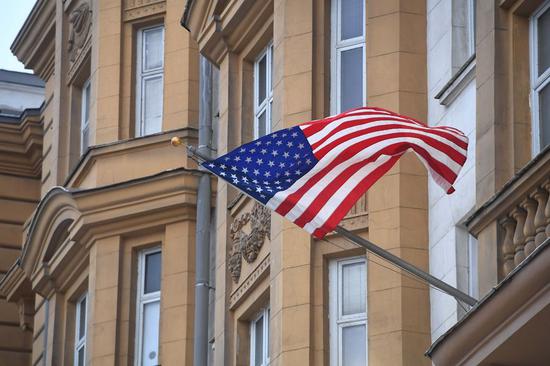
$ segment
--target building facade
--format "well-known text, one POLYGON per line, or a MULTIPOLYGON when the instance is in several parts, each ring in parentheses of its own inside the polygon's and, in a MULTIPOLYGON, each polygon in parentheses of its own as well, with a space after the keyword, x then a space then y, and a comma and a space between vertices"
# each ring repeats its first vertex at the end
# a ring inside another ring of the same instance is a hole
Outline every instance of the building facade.
MULTIPOLYGON (((0 276, 4 277, 17 260, 21 252, 23 224, 32 213, 40 198, 40 181, 42 146, 42 128, 40 122, 40 108, 44 100, 44 83, 35 75, 5 70, 0 70, 0 241, 0 276)), ((19 315, 22 308, 20 304, 8 302, 5 296, 0 296, 0 359, 3 363, 10 361, 14 364, 29 364, 32 338, 32 326, 19 315)), ((26 308, 27 315, 33 314, 31 309, 26 308)))
POLYGON ((439 1, 331 0, 38 0, 12 45, 12 52, 45 83, 43 104, 18 115, 18 124, 0 123, 0 142, 10 133, 20 136, 7 150, 0 144, 0 250, 12 251, 1 258, 0 307, 10 309, 0 323, 0 338, 15 342, 0 350, 0 365, 193 365, 197 239, 205 230, 211 233, 208 283, 209 292, 208 365, 424 365, 544 363, 548 352, 543 345, 550 301, 549 286, 549 116, 549 0, 443 0, 439 1), (446 197, 427 176, 424 166, 411 153, 404 156, 350 211, 341 225, 481 300, 472 310, 336 235, 317 240, 221 181, 212 180, 210 227, 197 224, 199 183, 205 172, 169 141, 178 136, 184 144, 198 145, 199 119, 213 122, 203 147, 215 157, 267 133, 366 104, 389 109, 431 124, 456 126, 469 136, 468 160, 457 181, 455 194, 446 197))
MULTIPOLYGON (((183 152, 173 149, 169 144, 171 137, 178 135, 191 145, 196 142, 198 110, 198 53, 196 45, 179 23, 184 1, 83 1, 39 0, 34 6, 12 45, 12 52, 45 83, 44 104, 20 126, 32 126, 30 138, 36 134, 37 142, 22 140, 22 145, 29 149, 27 158, 34 174, 32 187, 14 181, 2 182, 2 199, 7 194, 20 195, 28 201, 28 209, 21 215, 2 200, 2 244, 6 238, 23 247, 18 256, 2 257, 1 293, 19 315, 20 335, 2 334, 2 348, 19 341, 13 348, 18 355, 0 353, 1 365, 191 364, 192 359, 194 248, 195 222, 196 188, 200 173, 183 152), (4 215, 20 225, 16 228, 4 226, 4 215)), ((2 163, 2 175, 8 172, 2 163)))
MULTIPOLYGON (((440 326, 432 332, 434 342, 427 353, 436 365, 517 365, 545 365, 550 358, 546 340, 548 333, 546 328, 550 315, 549 271, 550 217, 549 181, 550 175, 548 132, 550 128, 550 117, 547 87, 550 73, 548 47, 550 36, 550 1, 476 1, 473 15, 475 52, 439 92, 434 88, 432 123, 443 113, 453 113, 458 117, 470 115, 475 105, 475 125, 466 128, 475 138, 475 163, 460 183, 469 191, 460 204, 449 202, 451 209, 434 210, 434 220, 430 221, 434 241, 441 241, 448 252, 456 253, 455 261, 446 261, 447 277, 456 277, 457 285, 480 299, 478 304, 465 315, 445 317, 456 309, 456 302, 441 308, 438 321, 434 322, 434 304, 432 296, 432 326, 440 326), (453 239, 439 239, 438 228, 441 220, 461 234, 453 239), (476 268, 466 279, 462 268, 469 266, 476 268), (445 101, 446 95, 452 96, 450 104, 445 101)), ((433 3, 431 33, 434 40, 445 38, 439 20, 443 15, 456 13, 458 2, 450 4, 433 3)), ((462 29, 455 30, 455 25, 467 24, 459 14, 450 30, 453 43, 462 29)), ((443 52, 435 40, 432 55, 437 61, 443 52)), ((430 198, 435 208, 439 204, 435 195, 430 198)), ((437 85, 438 73, 433 71, 433 84, 437 85)), ((439 257, 431 255, 432 262, 439 257)))
MULTIPOLYGON (((451 196, 441 191, 434 181, 428 181, 429 217, 430 273, 475 298, 479 298, 476 281, 476 272, 469 269, 475 266, 476 239, 468 231, 464 222, 475 208, 476 202, 475 192, 476 182, 476 64, 478 60, 475 47, 476 21, 476 2, 468 0, 428 2, 427 17, 428 80, 428 124, 433 125, 451 125, 463 131, 469 139, 467 160, 455 184, 456 190, 451 196)), ((461 318, 467 309, 451 297, 435 289, 430 289, 431 336, 434 341, 461 318)))
MULTIPOLYGON (((216 195, 216 262, 213 343, 213 360, 216 365, 341 365, 345 364, 402 365, 430 364, 421 350, 430 344, 429 293, 427 286, 403 275, 397 270, 339 237, 332 235, 325 240, 315 240, 301 229, 275 215, 270 216, 251 200, 219 180, 216 195), (259 246, 254 240, 259 234, 262 239, 259 246)), ((198 44, 199 52, 219 68, 219 125, 216 152, 220 155, 267 132, 289 127, 301 122, 324 117, 367 103, 426 120, 426 5, 425 1, 403 2, 373 1, 188 1, 182 21, 198 44)), ((364 196, 343 221, 343 225, 424 269, 428 270, 428 189, 425 169, 414 156, 406 156, 364 196)))

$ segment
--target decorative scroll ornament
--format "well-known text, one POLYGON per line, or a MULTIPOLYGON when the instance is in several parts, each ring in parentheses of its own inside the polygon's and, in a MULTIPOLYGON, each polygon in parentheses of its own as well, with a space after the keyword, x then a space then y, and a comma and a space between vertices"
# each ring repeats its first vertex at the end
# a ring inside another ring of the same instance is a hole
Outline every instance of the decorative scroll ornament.
POLYGON ((255 261, 258 255, 266 237, 270 239, 271 223, 270 211, 259 203, 255 203, 251 211, 243 214, 237 217, 232 224, 230 230, 230 234, 233 244, 230 256, 228 262, 228 267, 234 282, 237 283, 240 277, 243 257, 249 263, 255 261), (243 229, 248 225, 246 224, 250 224, 250 233, 247 234, 243 229))
POLYGON ((92 11, 88 2, 84 2, 71 12, 69 16, 70 30, 68 44, 68 48, 69 58, 71 62, 74 62, 78 54, 79 50, 83 48, 92 23, 92 11))

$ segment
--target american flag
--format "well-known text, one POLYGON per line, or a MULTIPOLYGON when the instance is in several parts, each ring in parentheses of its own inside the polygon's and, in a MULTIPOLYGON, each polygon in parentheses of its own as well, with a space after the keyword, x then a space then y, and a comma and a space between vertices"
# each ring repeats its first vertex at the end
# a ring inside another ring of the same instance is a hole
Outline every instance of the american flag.
POLYGON ((448 193, 455 191, 452 186, 466 159, 468 139, 461 131, 450 127, 428 127, 415 119, 397 114, 381 108, 365 107, 351 110, 338 115, 277 131, 243 145, 216 159, 201 164, 207 169, 315 236, 321 238, 334 229, 358 199, 409 150, 413 151, 428 169, 435 181, 448 193))

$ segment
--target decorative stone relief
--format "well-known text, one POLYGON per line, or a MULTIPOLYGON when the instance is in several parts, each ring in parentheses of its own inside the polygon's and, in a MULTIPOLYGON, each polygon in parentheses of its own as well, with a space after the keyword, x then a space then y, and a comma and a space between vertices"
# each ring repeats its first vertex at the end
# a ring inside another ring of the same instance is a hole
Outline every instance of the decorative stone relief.
POLYGON ((79 5, 70 13, 69 18, 70 27, 68 45, 69 60, 74 63, 85 43, 91 28, 92 20, 92 11, 88 2, 86 1, 79 5))
POLYGON ((267 255, 262 261, 255 269, 230 296, 229 305, 230 309, 233 309, 239 303, 241 299, 245 296, 254 288, 254 284, 259 280, 263 278, 268 273, 267 270, 270 266, 271 261, 270 259, 270 255, 267 255))
POLYGON ((266 237, 270 239, 271 223, 270 211, 259 203, 254 203, 252 210, 236 217, 231 226, 230 231, 230 235, 233 243, 231 252, 228 262, 228 267, 234 282, 238 283, 241 273, 242 259, 243 257, 249 264, 255 261, 264 242, 266 237), (250 232, 246 234, 245 229, 249 227, 250 232))
POLYGON ((126 0, 124 3, 124 10, 123 17, 124 21, 128 21, 143 17, 161 13, 165 12, 166 8, 166 0, 126 0))

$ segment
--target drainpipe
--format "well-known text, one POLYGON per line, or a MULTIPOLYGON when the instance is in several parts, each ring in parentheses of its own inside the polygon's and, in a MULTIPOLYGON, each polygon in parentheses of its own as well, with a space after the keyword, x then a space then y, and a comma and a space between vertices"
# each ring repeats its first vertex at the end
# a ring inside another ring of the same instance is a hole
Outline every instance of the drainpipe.
MULTIPOLYGON (((199 181, 197 196, 196 231, 195 256, 196 273, 195 284, 195 306, 194 329, 194 366, 207 366, 208 354, 208 336, 209 294, 210 289, 209 278, 211 203, 211 181, 210 174, 202 174, 199 181)), ((199 132, 198 151, 210 158, 212 131, 212 115, 211 111, 212 95, 212 66, 206 58, 200 55, 200 66, 199 89, 200 96, 199 107, 199 132)))

